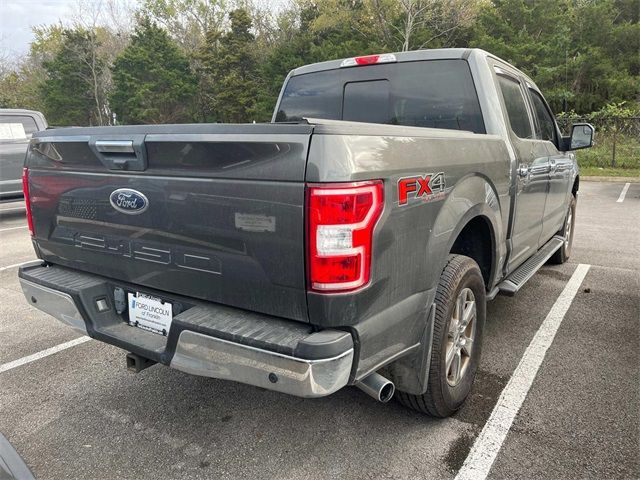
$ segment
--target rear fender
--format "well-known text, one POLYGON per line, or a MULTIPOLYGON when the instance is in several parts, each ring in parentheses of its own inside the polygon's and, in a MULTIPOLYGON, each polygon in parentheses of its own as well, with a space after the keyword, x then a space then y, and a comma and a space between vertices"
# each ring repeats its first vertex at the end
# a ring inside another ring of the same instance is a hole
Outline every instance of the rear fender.
MULTIPOLYGON (((427 247, 427 258, 434 259, 434 264, 428 265, 428 288, 434 292, 448 255, 457 238, 469 221, 480 216, 487 221, 490 228, 493 265, 488 289, 496 282, 496 274, 500 271, 505 254, 504 247, 499 240, 503 234, 502 230, 500 202, 496 191, 484 177, 476 175, 463 178, 449 193, 433 225, 432 238, 427 247)), ((435 311, 433 303, 428 309, 419 348, 386 367, 386 373, 401 391, 413 394, 422 394, 426 391, 430 363, 434 315, 435 311)))

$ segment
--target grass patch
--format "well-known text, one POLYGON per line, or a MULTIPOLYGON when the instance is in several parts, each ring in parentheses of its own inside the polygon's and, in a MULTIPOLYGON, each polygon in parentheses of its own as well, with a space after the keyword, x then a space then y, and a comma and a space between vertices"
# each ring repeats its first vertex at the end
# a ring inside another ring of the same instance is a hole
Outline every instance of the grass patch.
POLYGON ((596 134, 596 143, 591 149, 580 150, 576 151, 577 160, 580 167, 580 174, 586 176, 640 177, 640 139, 632 135, 619 134, 614 138, 612 134, 608 133, 596 134), (615 166, 613 166, 613 158, 614 144, 615 146, 615 166))
MULTIPOLYGON (((576 151, 577 160, 581 168, 593 167, 598 168, 609 169, 636 170, 640 169, 640 139, 630 135, 619 135, 614 139, 613 135, 609 134, 596 135, 596 143, 591 149, 580 150, 576 151), (614 144, 615 146, 615 165, 614 167, 613 160, 614 144)), ((633 176, 631 174, 624 175, 620 174, 617 176, 633 176)))
POLYGON ((584 167, 580 166, 580 176, 600 176, 623 177, 640 177, 640 168, 622 168, 600 167, 596 167, 588 166, 584 167))

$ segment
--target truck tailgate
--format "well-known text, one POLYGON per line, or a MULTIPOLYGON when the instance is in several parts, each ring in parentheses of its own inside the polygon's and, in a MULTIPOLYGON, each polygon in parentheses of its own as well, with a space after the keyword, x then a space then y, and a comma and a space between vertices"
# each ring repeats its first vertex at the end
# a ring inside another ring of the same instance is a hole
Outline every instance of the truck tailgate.
POLYGON ((41 133, 33 140, 26 160, 34 224, 36 246, 42 259, 48 262, 151 288, 296 320, 307 321, 305 286, 303 205, 305 166, 312 127, 305 125, 167 125, 155 126, 68 129, 41 133), (139 204, 125 203, 131 198, 139 204))

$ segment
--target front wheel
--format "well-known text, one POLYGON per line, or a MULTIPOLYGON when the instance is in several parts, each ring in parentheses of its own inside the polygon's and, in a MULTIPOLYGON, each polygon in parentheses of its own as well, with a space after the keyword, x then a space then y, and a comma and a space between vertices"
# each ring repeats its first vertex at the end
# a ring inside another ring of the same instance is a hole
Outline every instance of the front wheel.
POLYGON ((471 258, 461 255, 449 255, 446 265, 441 275, 437 289, 435 304, 436 308, 430 366, 426 393, 419 395, 397 392, 396 397, 401 403, 415 410, 437 417, 446 417, 456 412, 461 406, 469 394, 476 374, 481 352, 482 334, 486 316, 485 286, 478 264, 471 258))
POLYGON ((562 229, 557 233, 565 238, 562 247, 559 248, 550 259, 550 263, 557 264, 563 264, 568 260, 571 254, 574 232, 576 204, 577 204, 575 195, 571 195, 571 198, 562 229))

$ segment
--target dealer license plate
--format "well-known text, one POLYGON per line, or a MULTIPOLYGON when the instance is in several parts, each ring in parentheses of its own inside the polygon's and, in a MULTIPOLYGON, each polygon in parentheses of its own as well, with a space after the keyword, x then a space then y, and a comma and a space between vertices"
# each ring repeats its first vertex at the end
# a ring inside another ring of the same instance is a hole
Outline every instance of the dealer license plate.
POLYGON ((161 299, 137 292, 134 294, 128 292, 129 318, 129 324, 158 334, 167 335, 170 329, 172 321, 172 304, 168 302, 163 302, 161 299))

